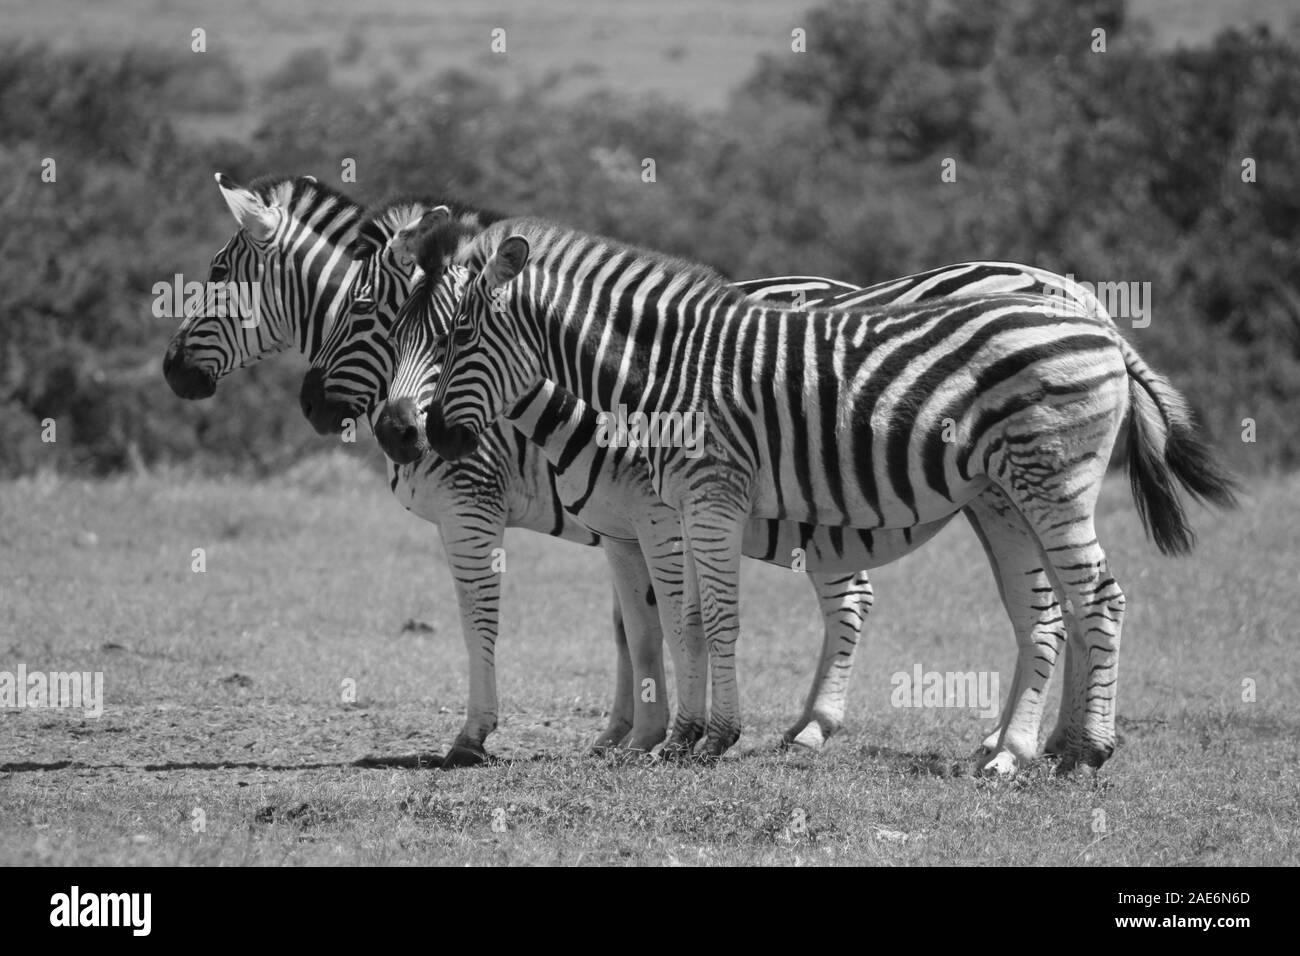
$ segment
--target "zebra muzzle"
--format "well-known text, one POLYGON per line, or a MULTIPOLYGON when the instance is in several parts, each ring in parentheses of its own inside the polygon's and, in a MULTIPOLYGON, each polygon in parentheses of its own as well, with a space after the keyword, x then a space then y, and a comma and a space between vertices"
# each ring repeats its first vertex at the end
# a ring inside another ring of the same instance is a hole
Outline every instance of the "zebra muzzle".
POLYGON ((375 425, 375 435, 386 455, 397 464, 402 465, 416 461, 429 449, 419 418, 419 411, 414 400, 408 397, 388 402, 375 425))
POLYGON ((189 350, 181 346, 179 342, 174 340, 168 347, 163 363, 163 372, 168 385, 177 396, 187 400, 197 400, 209 398, 215 393, 216 387, 215 375, 193 364, 189 350))
POLYGON ((347 417, 355 418, 359 416, 345 403, 338 400, 329 394, 325 387, 325 376, 323 370, 312 367, 303 378, 299 398, 301 411, 318 434, 323 435, 337 434, 343 431, 343 423, 347 417))

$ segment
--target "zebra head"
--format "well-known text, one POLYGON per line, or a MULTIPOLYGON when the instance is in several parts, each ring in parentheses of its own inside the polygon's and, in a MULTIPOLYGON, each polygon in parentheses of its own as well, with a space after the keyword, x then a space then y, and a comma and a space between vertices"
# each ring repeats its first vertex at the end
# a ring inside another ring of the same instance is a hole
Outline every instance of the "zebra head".
MULTIPOLYGON (((423 363, 430 376, 437 368, 436 381, 424 420, 429 444, 438 455, 453 461, 475 452, 484 430, 541 376, 540 349, 528 342, 526 330, 512 318, 520 305, 527 277, 519 278, 530 256, 530 244, 525 237, 515 234, 504 238, 478 270, 471 265, 450 329, 423 363)), ((482 241, 466 252, 469 263, 482 256, 482 241)), ((405 350, 399 350, 399 370, 408 355, 405 350)))
POLYGON ((162 369, 169 385, 180 398, 200 399, 212 396, 220 379, 231 371, 296 344, 305 354, 312 355, 339 313, 342 293, 348 290, 347 273, 354 267, 353 242, 361 211, 354 202, 309 178, 263 178, 243 188, 219 172, 215 180, 240 228, 212 259, 204 294, 188 301, 185 317, 167 347, 162 369))
POLYGON ((456 226, 452 212, 443 206, 428 213, 418 227, 400 234, 393 243, 394 256, 400 261, 412 261, 421 275, 400 310, 394 324, 391 342, 394 358, 386 405, 375 421, 375 434, 386 454, 397 464, 408 464, 429 452, 421 411, 431 397, 436 383, 438 367, 423 360, 431 356, 438 342, 447 334, 458 302, 465 290, 466 269, 451 263, 467 233, 456 226))
POLYGON ((400 240, 431 211, 428 203, 400 200, 387 202, 367 212, 358 229, 360 265, 349 290, 346 314, 335 326, 313 360, 300 389, 300 407, 319 434, 339 433, 347 419, 357 420, 385 400, 393 360, 389 337, 394 319, 420 275, 413 256, 400 240))
POLYGON ((445 264, 459 247, 500 216, 456 202, 395 200, 384 204, 367 214, 359 230, 358 243, 366 250, 350 296, 350 313, 335 328, 318 353, 304 379, 300 396, 303 411, 320 434, 340 431, 346 419, 356 420, 387 402, 385 410, 394 407, 390 399, 390 382, 394 363, 393 328, 403 304, 410 302, 418 283, 432 271, 443 277, 442 281, 424 282, 416 299, 442 329, 448 326, 457 291, 456 278, 465 274, 444 269, 445 264))

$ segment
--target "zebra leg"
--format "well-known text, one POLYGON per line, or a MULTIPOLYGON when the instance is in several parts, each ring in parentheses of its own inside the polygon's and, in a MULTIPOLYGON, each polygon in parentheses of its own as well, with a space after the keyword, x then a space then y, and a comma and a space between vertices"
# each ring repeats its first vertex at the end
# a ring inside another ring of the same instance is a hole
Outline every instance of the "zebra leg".
POLYGON ((1009 479, 997 479, 1032 528, 1047 559, 1046 570, 1060 596, 1065 599, 1065 618, 1069 643, 1065 693, 1070 701, 1064 736, 1064 748, 1057 771, 1067 774, 1080 763, 1096 768, 1112 755, 1116 741, 1114 728, 1119 647, 1126 599, 1108 568, 1106 556, 1096 536, 1093 513, 1106 460, 1104 455, 1090 461, 1091 467, 1077 466, 1053 475, 1050 487, 1038 470, 1025 475, 1012 462, 1009 479))
POLYGON ((668 715, 666 685, 662 656, 663 636, 651 598, 653 586, 639 543, 605 538, 602 543, 613 574, 619 605, 623 609, 632 673, 631 685, 633 722, 627 745, 630 750, 648 752, 667 736, 668 715))
POLYGON ((740 551, 747 512, 738 505, 709 500, 688 503, 682 512, 683 537, 694 564, 700 611, 707 640, 712 693, 712 702, 702 754, 706 759, 718 758, 737 741, 741 733, 741 717, 735 658, 739 629, 738 589, 740 551))
POLYGON ((1011 773, 1035 759, 1042 716, 1050 679, 1065 638, 1062 611, 1050 579, 1044 571, 1044 560, 1036 537, 1017 510, 994 485, 967 505, 965 514, 985 550, 1004 607, 1012 624, 1018 647, 1017 664, 998 728, 982 742, 981 772, 1011 773))
POLYGON ((873 603, 873 591, 866 571, 854 574, 832 576, 809 574, 809 579, 817 595, 824 622, 824 634, 822 652, 802 716, 783 736, 783 744, 817 750, 841 727, 846 707, 846 697, 859 637, 873 603))
POLYGON ((593 744, 593 751, 600 753, 619 745, 631 733, 633 722, 633 686, 632 665, 622 611, 618 598, 617 586, 613 586, 613 624, 616 654, 616 674, 614 698, 607 727, 597 738, 593 744))
POLYGON ((1085 545, 1063 541, 1046 547, 1052 559, 1051 572, 1060 592, 1068 595, 1067 620, 1072 654, 1066 664, 1070 709, 1057 771, 1068 774, 1080 763, 1097 769, 1112 755, 1116 744, 1115 723, 1119 648, 1127 598, 1109 570, 1106 555, 1097 542, 1092 520, 1081 526, 1076 526, 1076 534, 1091 542, 1085 545))
POLYGON ((1047 547, 1052 558, 1051 572, 1059 590, 1068 595, 1069 607, 1066 614, 1072 651, 1066 667, 1070 707, 1058 769, 1062 774, 1072 771, 1079 763, 1097 769, 1112 755, 1116 744, 1115 723, 1119 648, 1126 597, 1108 568, 1107 556, 1096 540, 1091 519, 1084 528, 1076 526, 1076 533, 1092 541, 1084 546, 1063 541, 1047 547))
POLYGON ((504 535, 504 515, 494 513, 477 516, 481 521, 467 527, 447 514, 438 525, 454 581, 469 665, 469 699, 465 724, 442 763, 442 769, 475 765, 488 759, 484 740, 496 729, 498 721, 498 700, 495 676, 495 646, 499 628, 500 576, 493 566, 504 535))
POLYGON ((707 715, 708 656, 694 585, 695 578, 690 566, 689 554, 683 550, 679 521, 673 512, 671 526, 656 537, 654 541, 642 540, 643 553, 650 555, 649 563, 663 633, 672 653, 675 669, 677 709, 669 737, 660 750, 660 756, 666 759, 679 759, 690 755, 704 734, 707 715))

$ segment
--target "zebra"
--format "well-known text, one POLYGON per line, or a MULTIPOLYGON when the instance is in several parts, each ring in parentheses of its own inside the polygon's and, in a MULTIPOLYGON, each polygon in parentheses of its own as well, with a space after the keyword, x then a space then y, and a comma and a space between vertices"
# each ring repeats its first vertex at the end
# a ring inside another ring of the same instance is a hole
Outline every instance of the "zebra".
MULTIPOLYGON (((376 248, 374 236, 391 223, 404 223, 431 204, 395 199, 364 216, 362 208, 347 197, 308 178, 265 177, 242 188, 221 173, 216 181, 240 228, 211 261, 208 302, 184 320, 168 344, 163 371, 173 392, 186 399, 211 397, 220 379, 232 370, 294 345, 311 359, 327 353, 339 316, 349 312, 357 274, 376 248), (257 314, 248 311, 246 302, 216 300, 218 282, 258 282, 261 289, 257 314)), ((445 769, 486 760, 485 738, 496 728, 498 709, 494 664, 499 610, 499 577, 490 568, 506 526, 519 526, 594 547, 602 540, 561 508, 550 470, 536 451, 518 439, 485 468, 470 462, 451 464, 430 460, 404 467, 389 465, 389 487, 407 509, 438 525, 453 576, 470 663, 470 690, 465 723, 442 762, 445 769)), ((628 675, 624 613, 616 598, 613 617, 616 646, 621 648, 617 697, 607 727, 595 742, 598 749, 615 744, 631 733, 633 694, 623 691, 628 675)), ((639 599, 628 611, 636 626, 658 627, 657 616, 639 599)), ((806 715, 788 736, 815 747, 820 730, 803 732, 813 721, 806 715)), ((832 701, 823 710, 833 718, 839 671, 823 668, 829 675, 821 684, 832 701)), ((857 635, 855 622, 836 623, 837 633, 857 635)), ((853 615, 854 594, 843 595, 844 615, 853 615)), ((477 209, 467 214, 488 222, 493 215, 477 209)), ((643 594, 650 590, 644 581, 631 584, 643 594)))
MULTIPOLYGON (((998 729, 984 740, 985 770, 1008 772, 1034 757, 1047 682, 1063 639, 1060 611, 1051 588, 1035 565, 1026 570, 1012 564, 1029 546, 1016 524, 999 517, 1008 509, 1002 494, 994 487, 964 511, 986 550, 1020 647, 1015 683, 998 729)), ((944 267, 864 289, 838 281, 814 277, 781 277, 736 283, 752 298, 762 297, 770 301, 825 295, 818 303, 848 308, 859 302, 913 301, 938 295, 956 296, 982 291, 1060 288, 1105 317, 1101 304, 1068 279, 1042 269, 1011 263, 977 262, 944 267)), ((559 486, 569 508, 588 506, 593 499, 619 500, 618 515, 646 514, 664 506, 648 493, 648 483, 620 463, 616 453, 601 457, 588 449, 591 464, 584 470, 570 451, 595 432, 595 414, 566 393, 563 399, 540 388, 530 407, 511 421, 532 437, 543 436, 541 442, 552 462, 563 466, 567 476, 559 486)), ((419 368, 418 357, 428 353, 431 340, 446 332, 454 291, 448 299, 448 278, 439 284, 422 279, 423 291, 407 300, 402 355, 409 367, 404 396, 388 405, 382 445, 399 461, 422 454, 418 411, 431 387, 428 368, 419 368), (421 321, 410 327, 412 305, 418 305, 421 321)), ((860 537, 823 542, 815 551, 814 569, 825 570, 880 566, 891 553, 912 550, 931 536, 907 538, 913 532, 904 528, 902 541, 894 531, 879 533, 864 546, 860 537)), ((771 563, 787 550, 774 546, 786 525, 773 521, 751 523, 743 552, 771 563)), ((416 256, 408 246, 437 237, 436 229, 410 228, 392 241, 409 263, 416 256)), ((348 404, 361 398, 346 387, 353 375, 326 371, 326 384, 339 377, 343 386, 335 398, 348 414, 348 404)), ((386 351, 373 341, 355 350, 361 362, 386 351)), ((370 380, 391 377, 391 364, 362 377, 370 380)), ((1061 727, 1048 739, 1048 753, 1057 750, 1061 727)), ((377 335, 379 326, 368 325, 360 337, 377 335)), ((346 364, 350 357, 342 349, 335 361, 346 364)), ((360 299, 374 298, 373 292, 361 292, 360 299)), ((464 269, 451 268, 448 275, 463 274, 464 269)), ((837 711, 842 717, 843 699, 840 694, 837 711)), ((367 281, 383 281, 382 272, 367 281)), ((654 528, 653 515, 644 522, 654 528)))
POLYGON ((1060 771, 1101 766, 1113 752, 1118 653, 1126 600, 1096 535, 1094 509, 1115 440, 1125 430, 1132 488, 1142 522, 1164 553, 1186 553, 1194 542, 1175 483, 1194 497, 1226 508, 1235 504, 1235 483, 1204 444, 1182 395, 1144 362, 1110 322, 1063 298, 1010 292, 857 311, 789 311, 752 304, 713 270, 536 219, 500 221, 482 232, 457 259, 470 273, 452 325, 432 360, 443 364, 427 413, 427 437, 436 454, 455 459, 472 452, 487 424, 517 405, 542 380, 553 380, 598 410, 703 416, 707 424, 705 452, 696 458, 665 442, 648 447, 646 458, 655 492, 681 516, 689 582, 695 584, 707 635, 713 697, 703 752, 718 757, 738 739, 741 727, 735 669, 738 564, 746 522, 757 517, 875 529, 902 529, 949 516, 994 486, 1006 496, 1006 522, 1017 516, 1043 556, 1040 566, 1056 591, 1072 651, 1065 670, 1068 706, 1060 771))

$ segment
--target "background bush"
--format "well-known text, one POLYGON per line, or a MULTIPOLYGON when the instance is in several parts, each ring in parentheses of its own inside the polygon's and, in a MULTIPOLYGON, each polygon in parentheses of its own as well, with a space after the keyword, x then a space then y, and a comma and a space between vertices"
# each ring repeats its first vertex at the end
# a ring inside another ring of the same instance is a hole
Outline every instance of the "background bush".
POLYGON ((1300 463, 1300 434, 1290 417, 1300 395, 1300 49, 1294 36, 1226 30, 1209 47, 1159 52, 1125 18, 1121 0, 995 0, 977 21, 946 4, 834 1, 806 17, 811 56, 764 57, 721 115, 692 111, 672 102, 602 93, 565 98, 545 84, 510 96, 467 73, 451 73, 413 94, 381 77, 364 87, 338 83, 327 51, 296 55, 254 91, 220 55, 177 60, 150 53, 63 52, 12 43, 0 49, 0 165, 11 172, 0 237, 0 473, 17 474, 42 466, 97 473, 189 459, 199 467, 262 473, 283 469, 321 443, 296 411, 301 362, 279 358, 234 375, 208 403, 186 403, 172 396, 160 374, 161 355, 176 323, 151 316, 152 284, 180 272, 197 279, 234 226, 211 180, 216 169, 245 181, 267 172, 310 173, 336 184, 344 157, 356 159, 358 183, 341 186, 365 204, 398 192, 451 194, 508 212, 534 213, 708 262, 737 278, 795 270, 867 282, 966 258, 1016 259, 1095 281, 1151 281, 1154 301, 1151 327, 1125 332, 1149 360, 1187 390, 1229 459, 1246 471, 1300 463), (58 421, 57 445, 39 442, 41 420, 58 421), (58 160, 57 184, 39 181, 44 156, 58 160), (1258 421, 1258 444, 1238 440, 1246 417, 1258 421), (1088 49, 1095 26, 1107 28, 1107 53, 1088 49), (958 183, 940 182, 940 162, 957 160, 958 183), (1241 160, 1257 161, 1258 182, 1242 183, 1241 160), (640 180, 644 157, 655 158, 657 183, 640 180))

